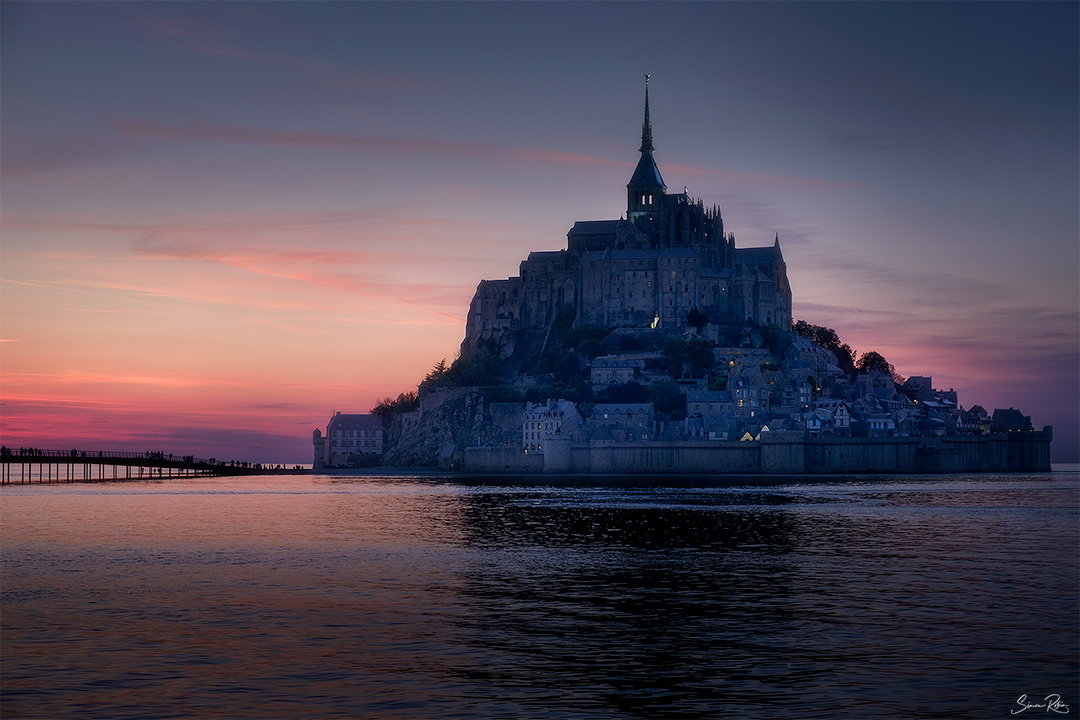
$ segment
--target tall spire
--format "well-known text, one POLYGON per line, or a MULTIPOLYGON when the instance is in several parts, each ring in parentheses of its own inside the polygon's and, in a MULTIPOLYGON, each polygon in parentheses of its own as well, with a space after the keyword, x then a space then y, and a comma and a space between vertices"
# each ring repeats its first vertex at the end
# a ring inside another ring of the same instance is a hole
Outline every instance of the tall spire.
POLYGON ((653 145, 649 106, 648 87, 650 76, 645 74, 645 103, 644 120, 642 126, 642 143, 640 149, 641 155, 630 181, 627 186, 628 194, 627 219, 633 221, 639 216, 651 214, 661 202, 661 198, 666 194, 666 187, 653 157, 653 145))
POLYGON ((645 73, 645 98, 644 119, 642 127, 642 144, 640 150, 642 152, 651 152, 654 150, 652 138, 652 128, 650 118, 648 88, 650 75, 645 73))

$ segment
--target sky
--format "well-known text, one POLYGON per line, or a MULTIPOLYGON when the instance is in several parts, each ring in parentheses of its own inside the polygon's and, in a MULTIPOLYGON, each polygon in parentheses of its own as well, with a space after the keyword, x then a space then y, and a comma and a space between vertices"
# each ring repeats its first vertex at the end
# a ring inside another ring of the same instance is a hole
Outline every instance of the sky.
POLYGON ((439 359, 452 360, 460 345, 469 301, 480 280, 514 276, 529 251, 562 249, 574 221, 618 218, 625 210, 625 187, 639 154, 644 73, 649 73, 656 160, 669 187, 719 206, 739 248, 781 241, 794 297, 794 318, 834 328, 859 353, 876 349, 904 375, 931 375, 936 388, 957 389, 962 407, 1020 408, 1037 426, 1054 425, 1054 461, 1080 461, 1080 203, 1078 3, 980 3, 718 3, 4 2, 0 10, 0 435, 7 446, 173 452, 256 462, 311 463, 311 434, 336 412, 367 412, 381 398, 412 390, 439 359))

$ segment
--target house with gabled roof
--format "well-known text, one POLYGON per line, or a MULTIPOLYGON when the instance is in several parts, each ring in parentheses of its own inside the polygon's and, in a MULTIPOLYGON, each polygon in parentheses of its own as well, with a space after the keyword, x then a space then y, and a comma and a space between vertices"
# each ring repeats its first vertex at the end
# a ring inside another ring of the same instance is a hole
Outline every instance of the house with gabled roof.
POLYGON ((1014 408, 1006 409, 995 409, 991 421, 991 432, 1014 432, 1021 431, 1025 432, 1034 430, 1029 416, 1024 416, 1021 411, 1014 408))
POLYGON ((586 424, 590 438, 596 438, 601 429, 615 440, 627 442, 646 442, 656 438, 655 417, 652 403, 599 403, 594 406, 586 424))
POLYGON ((351 465, 372 463, 383 454, 384 430, 382 416, 375 414, 353 414, 336 411, 327 426, 325 436, 317 429, 313 432, 314 454, 313 468, 318 469, 326 467, 343 467, 351 465))
POLYGON ((522 418, 522 445, 527 453, 543 453, 548 442, 554 439, 575 440, 584 440, 586 436, 584 424, 575 403, 562 399, 548 399, 543 403, 536 404, 528 403, 522 418))

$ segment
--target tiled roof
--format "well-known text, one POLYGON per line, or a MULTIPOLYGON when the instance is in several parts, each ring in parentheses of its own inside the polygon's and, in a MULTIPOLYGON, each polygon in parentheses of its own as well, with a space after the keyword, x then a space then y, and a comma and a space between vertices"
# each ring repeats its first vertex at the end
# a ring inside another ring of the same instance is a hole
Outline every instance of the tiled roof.
POLYGON ((666 187, 651 152, 643 152, 632 176, 627 186, 628 188, 637 187, 648 187, 655 186, 666 187))
POLYGON ((351 414, 337 413, 331 420, 327 427, 328 433, 333 430, 353 431, 354 430, 383 430, 382 423, 380 416, 372 414, 351 414))
POLYGON ((601 234, 614 233, 621 220, 597 220, 595 221, 576 221, 568 233, 569 235, 580 234, 601 234))

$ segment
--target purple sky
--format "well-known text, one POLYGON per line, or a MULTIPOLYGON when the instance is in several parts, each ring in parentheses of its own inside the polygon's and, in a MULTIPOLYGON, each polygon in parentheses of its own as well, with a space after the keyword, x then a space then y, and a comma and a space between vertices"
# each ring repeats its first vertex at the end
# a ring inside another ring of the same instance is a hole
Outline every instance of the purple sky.
POLYGON ((0 312, 4 443, 148 450, 275 462, 311 462, 310 433, 336 410, 366 412, 379 398, 413 388, 436 361, 453 357, 463 336, 467 305, 479 279, 513 276, 528 251, 560 249, 574 220, 618 218, 640 139, 642 73, 649 73, 657 161, 669 187, 720 205, 740 247, 770 244, 779 232, 795 298, 794 317, 835 328, 857 351, 878 350, 904 375, 932 375, 938 388, 956 388, 963 406, 1020 407, 1038 426, 1055 426, 1054 460, 1078 461, 1080 219, 1077 3, 93 3, 3 2, 0 53, 3 219, 0 312))

